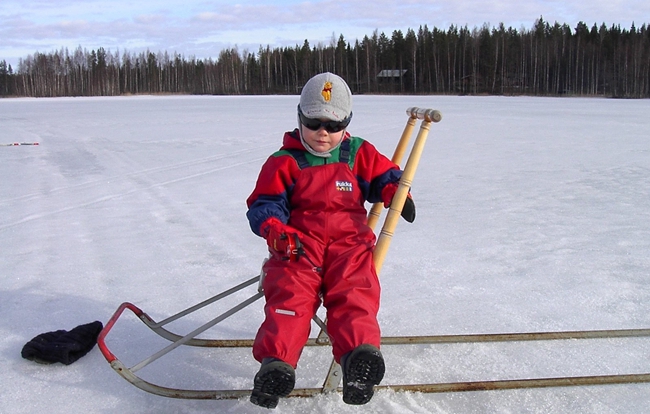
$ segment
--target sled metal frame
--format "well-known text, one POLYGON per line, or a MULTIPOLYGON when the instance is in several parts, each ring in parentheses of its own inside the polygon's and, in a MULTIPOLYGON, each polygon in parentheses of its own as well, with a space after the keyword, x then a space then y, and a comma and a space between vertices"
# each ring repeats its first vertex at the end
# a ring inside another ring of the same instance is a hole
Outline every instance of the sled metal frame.
MULTIPOLYGON (((120 361, 106 346, 105 338, 125 310, 129 310, 155 333, 172 342, 170 346, 160 351, 164 354, 183 344, 196 347, 249 348, 253 346, 253 339, 199 339, 195 336, 246 306, 238 306, 223 314, 188 335, 182 336, 163 328, 164 325, 183 316, 257 282, 257 277, 158 323, 136 306, 128 302, 122 303, 99 335, 98 342, 99 348, 113 369, 126 380, 141 390, 160 396, 182 399, 201 399, 224 400, 244 398, 250 396, 252 389, 232 390, 193 390, 164 387, 147 381, 136 375, 136 371, 152 362, 157 358, 150 357, 130 368, 120 361)), ((388 389, 398 392, 411 392, 436 393, 488 390, 505 390, 531 388, 643 383, 650 382, 650 373, 634 374, 582 376, 463 382, 419 384, 400 384, 375 386, 375 391, 388 389)), ((381 346, 402 345, 478 343, 566 340, 650 337, 650 329, 622 329, 618 330, 604 330, 518 333, 382 337, 381 346)), ((295 388, 288 397, 307 397, 329 392, 342 392, 338 387, 327 392, 322 388, 295 388)), ((328 343, 319 342, 317 338, 310 338, 305 346, 328 346, 328 343)), ((249 299, 251 303, 260 298, 257 293, 249 299)))
MULTIPOLYGON (((135 305, 127 302, 121 304, 100 333, 97 342, 100 350, 113 369, 131 384, 149 393, 170 398, 223 400, 249 397, 252 390, 195 390, 164 387, 147 381, 137 375, 137 371, 182 345, 202 347, 237 348, 241 347, 250 348, 254 344, 252 339, 202 339, 197 336, 263 297, 260 284, 263 273, 165 319, 157 322, 135 305), (106 344, 106 337, 125 310, 129 310, 155 333, 171 342, 168 346, 129 368, 112 353, 106 344), (259 287, 254 295, 186 335, 180 335, 163 327, 168 324, 237 292, 255 284, 259 287)), ((379 273, 413 178, 429 131, 430 123, 441 121, 441 114, 433 109, 409 108, 407 114, 409 118, 392 160, 399 165, 405 152, 417 121, 421 120, 421 127, 410 154, 397 190, 377 242, 373 257, 376 269, 379 273)), ((381 385, 375 386, 375 390, 390 389, 396 391, 435 393, 467 391, 492 390, 634 383, 650 383, 650 373, 635 374, 607 375, 465 382, 381 385)), ((650 336, 650 329, 620 329, 612 330, 457 335, 381 337, 381 345, 401 345, 563 340, 644 337, 650 336)), ((340 392, 341 367, 333 360, 322 388, 299 388, 292 391, 288 397, 306 397, 329 392, 340 392)), ((305 346, 328 346, 330 342, 325 329, 325 322, 315 315, 314 320, 321 329, 318 337, 309 339, 305 346)), ((380 216, 383 205, 379 203, 372 207, 368 219, 369 227, 374 228, 380 216)))

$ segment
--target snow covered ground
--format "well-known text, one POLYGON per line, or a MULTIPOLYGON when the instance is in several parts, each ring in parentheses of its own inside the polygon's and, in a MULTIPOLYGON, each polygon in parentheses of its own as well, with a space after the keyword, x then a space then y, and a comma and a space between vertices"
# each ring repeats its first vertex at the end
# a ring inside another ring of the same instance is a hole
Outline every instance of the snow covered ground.
MULTIPOLYGON (((256 275, 265 254, 265 242, 249 232, 244 206, 264 159, 279 146, 283 130, 294 128, 297 96, 272 97, 139 97, 0 100, 0 143, 39 141, 40 146, 0 146, 0 413, 263 413, 247 401, 188 401, 157 397, 131 386, 111 369, 97 348, 73 365, 39 365, 20 357, 21 346, 37 334, 99 320, 105 323, 122 301, 132 301, 158 321, 256 275)), ((413 225, 400 221, 381 275, 383 292, 380 322, 386 336, 650 328, 650 100, 505 97, 394 97, 356 96, 351 132, 371 141, 389 155, 406 123, 407 106, 433 107, 443 112, 443 121, 433 126, 412 188, 418 215, 413 225)), ((421 383, 650 372, 650 338, 384 347, 388 370, 384 383, 421 383)), ((366 407, 345 406, 338 394, 281 401, 277 413, 641 413, 650 405, 650 384, 638 384, 436 394, 378 393, 366 407)), ((216 350, 181 347, 138 372, 144 377, 161 385, 202 389, 249 388, 258 365, 247 350, 216 350)), ((125 314, 107 338, 107 345, 129 366, 167 345, 133 316, 125 314)), ((263 316, 261 300, 206 333, 203 337, 252 338, 263 316)), ((329 348, 307 348, 298 368, 298 387, 320 387, 329 361, 329 348)), ((186 334, 226 309, 216 304, 173 324, 172 329, 186 334)), ((245 290, 223 305, 229 306, 253 294, 245 290)))

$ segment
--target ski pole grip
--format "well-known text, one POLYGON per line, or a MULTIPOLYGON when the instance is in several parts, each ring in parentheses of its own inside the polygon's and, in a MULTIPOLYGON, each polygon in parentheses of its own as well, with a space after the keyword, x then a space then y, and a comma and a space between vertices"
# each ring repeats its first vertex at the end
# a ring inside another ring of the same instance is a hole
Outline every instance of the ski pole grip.
POLYGON ((440 111, 432 109, 413 107, 411 107, 406 110, 407 115, 408 115, 412 118, 417 119, 424 120, 428 122, 440 122, 442 119, 442 115, 440 111))

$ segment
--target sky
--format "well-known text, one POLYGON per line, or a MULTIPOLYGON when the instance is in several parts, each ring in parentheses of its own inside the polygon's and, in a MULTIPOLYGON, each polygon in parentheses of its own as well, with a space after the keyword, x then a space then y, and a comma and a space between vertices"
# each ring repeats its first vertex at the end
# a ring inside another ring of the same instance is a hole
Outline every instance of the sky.
MULTIPOLYGON (((39 142, 38 146, 0 146, 0 412, 15 414, 136 414, 271 413, 243 399, 232 401, 175 400, 152 395, 129 384, 111 368, 97 347, 72 365, 42 365, 20 358, 23 345, 36 335, 99 320, 105 324, 121 303, 128 300, 159 321, 258 275, 267 250, 266 242, 249 230, 245 202, 267 157, 280 147, 282 132, 295 126, 296 96, 135 96, 94 98, 0 99, 0 144, 39 142)), ((650 116, 650 100, 512 97, 354 96, 354 118, 348 129, 390 156, 405 126, 408 106, 440 109, 443 121, 432 125, 411 188, 418 215, 412 225, 400 219, 380 273, 382 292, 379 321, 383 336, 442 335, 650 328, 650 116)), ((382 385, 614 374, 650 373, 650 337, 536 342, 382 346, 388 368, 382 385)), ((363 408, 343 404, 340 394, 282 400, 275 414, 454 414, 561 413, 638 414, 650 407, 650 383, 436 394, 381 391, 363 408)), ((136 373, 157 385, 194 389, 250 389, 258 366, 249 349, 210 349, 181 346, 136 373)), ((149 331, 135 316, 126 311, 106 337, 106 345, 129 368, 169 344, 149 331)), ((202 334, 201 338, 252 339, 264 316, 262 299, 202 334)), ((331 359, 331 347, 306 347, 297 368, 297 387, 321 387, 331 359)), ((254 285, 165 327, 185 335, 257 292, 254 285)))
POLYGON ((71 51, 80 46, 89 50, 101 47, 111 51, 165 51, 199 59, 216 58, 225 47, 255 52, 262 46, 279 47, 301 45, 307 39, 311 45, 327 44, 341 35, 350 43, 372 34, 374 30, 390 35, 395 30, 416 29, 424 25, 446 29, 451 25, 479 27, 486 23, 493 27, 501 23, 514 28, 530 28, 540 16, 551 22, 567 23, 573 28, 580 20, 588 24, 617 24, 629 28, 634 21, 639 26, 650 19, 650 3, 645 0, 493 0, 489 1, 471 0, 456 1, 428 0, 361 0, 331 1, 278 0, 267 2, 247 0, 236 3, 220 0, 209 1, 197 0, 61 0, 56 2, 40 0, 3 0, 0 4, 0 59, 16 67, 20 59, 37 52, 46 53, 66 47, 71 51))

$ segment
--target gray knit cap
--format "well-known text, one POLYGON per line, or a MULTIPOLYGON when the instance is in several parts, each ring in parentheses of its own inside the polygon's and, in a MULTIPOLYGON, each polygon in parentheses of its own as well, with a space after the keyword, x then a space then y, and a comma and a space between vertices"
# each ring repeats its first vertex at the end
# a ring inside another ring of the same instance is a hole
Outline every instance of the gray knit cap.
POLYGON ((326 72, 314 76, 303 86, 300 98, 300 108, 302 112, 306 117, 314 119, 328 119, 334 121, 341 121, 350 116, 352 111, 352 94, 346 82, 340 77, 332 73, 326 72))

